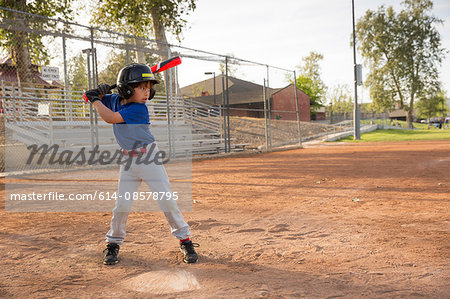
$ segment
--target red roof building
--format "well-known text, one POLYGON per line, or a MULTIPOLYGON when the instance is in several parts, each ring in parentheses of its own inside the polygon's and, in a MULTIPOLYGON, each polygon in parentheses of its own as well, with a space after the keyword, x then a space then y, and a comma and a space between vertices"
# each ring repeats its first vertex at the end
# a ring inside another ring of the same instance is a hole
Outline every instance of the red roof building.
MULTIPOLYGON (((9 56, 4 58, 0 58, 0 81, 3 81, 11 83, 18 83, 18 78, 16 70, 16 66, 12 62, 12 60, 9 56)), ((49 82, 41 78, 41 74, 38 66, 33 64, 32 67, 33 67, 32 71, 35 79, 35 84, 44 85, 50 87, 62 87, 64 86, 56 82, 49 82)))

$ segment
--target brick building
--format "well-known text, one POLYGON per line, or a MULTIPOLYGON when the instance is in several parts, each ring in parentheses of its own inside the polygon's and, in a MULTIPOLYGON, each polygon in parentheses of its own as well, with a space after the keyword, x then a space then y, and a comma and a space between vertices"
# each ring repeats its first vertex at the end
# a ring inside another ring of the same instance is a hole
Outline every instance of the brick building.
MULTIPOLYGON (((19 85, 19 82, 17 74, 16 67, 13 63, 11 57, 0 58, 0 95, 8 96, 9 95, 7 90, 2 90, 2 86, 6 85, 13 86, 17 89, 19 85)), ((55 81, 49 82, 42 78, 37 65, 32 64, 32 68, 30 71, 32 72, 34 83, 23 84, 22 82, 22 87, 26 87, 30 88, 32 87, 46 89, 63 89, 64 86, 55 81)), ((3 113, 3 105, 0 100, 0 113, 3 113)))
MULTIPOLYGON (((264 118, 264 86, 229 76, 228 79, 228 89, 230 108, 230 115, 234 116, 264 118)), ((215 78, 216 90, 216 94, 214 98, 214 78, 212 78, 183 87, 179 90, 182 96, 189 97, 207 104, 218 107, 222 105, 222 102, 226 100, 226 93, 224 92, 226 88, 225 76, 220 75, 215 78)), ((293 84, 282 88, 276 89, 270 88, 270 96, 271 112, 271 117, 286 120, 296 120, 295 94, 293 84), (280 111, 290 111, 288 112, 275 112, 280 111)), ((310 121, 310 107, 309 96, 299 89, 297 89, 300 112, 300 117, 302 121, 310 121)))
POLYGON ((271 95, 271 110, 275 112, 272 113, 272 118, 276 118, 284 120, 297 120, 295 91, 297 92, 298 104, 298 108, 300 112, 300 121, 311 122, 310 113, 310 97, 300 89, 296 88, 291 84, 278 90, 271 95))
MULTIPOLYGON (((12 59, 9 57, 0 58, 0 81, 12 83, 18 83, 18 78, 16 70, 16 66, 12 63, 12 59)), ((33 63, 31 72, 32 72, 34 79, 34 83, 43 87, 53 88, 58 87, 62 87, 62 85, 54 81, 53 82, 49 82, 45 80, 41 77, 41 73, 39 71, 39 67, 33 63)))

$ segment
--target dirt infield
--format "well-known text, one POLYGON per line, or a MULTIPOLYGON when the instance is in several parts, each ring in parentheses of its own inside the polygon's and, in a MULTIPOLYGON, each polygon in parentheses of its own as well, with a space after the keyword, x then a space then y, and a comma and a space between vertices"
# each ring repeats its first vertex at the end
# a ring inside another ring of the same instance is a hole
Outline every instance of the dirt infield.
POLYGON ((32 298, 99 298, 106 297, 135 298, 139 297, 202 298, 224 297, 249 298, 261 297, 350 298, 366 297, 375 298, 450 298, 450 258, 450 141, 340 144, 323 145, 304 149, 242 157, 200 161, 193 163, 194 212, 184 214, 192 228, 194 241, 200 243, 198 264, 188 265, 181 263, 176 241, 169 233, 168 226, 161 213, 134 213, 129 217, 127 240, 120 252, 121 262, 115 266, 102 266, 101 260, 105 234, 111 217, 111 213, 8 213, 0 210, 0 297, 32 298))

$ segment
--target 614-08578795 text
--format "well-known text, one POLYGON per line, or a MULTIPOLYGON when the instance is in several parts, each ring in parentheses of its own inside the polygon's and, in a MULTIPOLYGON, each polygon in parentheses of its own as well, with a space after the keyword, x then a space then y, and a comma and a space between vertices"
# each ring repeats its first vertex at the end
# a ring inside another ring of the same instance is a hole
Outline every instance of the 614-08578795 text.
POLYGON ((143 192, 125 192, 122 196, 116 192, 99 192, 99 200, 116 200, 124 198, 126 200, 142 201, 149 200, 178 200, 178 192, 147 192, 141 191, 143 192))

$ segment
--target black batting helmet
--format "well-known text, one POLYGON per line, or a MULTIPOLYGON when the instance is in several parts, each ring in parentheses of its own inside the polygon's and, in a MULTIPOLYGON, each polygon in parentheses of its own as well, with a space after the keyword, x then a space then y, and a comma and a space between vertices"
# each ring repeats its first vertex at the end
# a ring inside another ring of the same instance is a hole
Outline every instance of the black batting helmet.
POLYGON ((160 83, 155 77, 151 70, 151 68, 145 64, 133 63, 122 68, 119 72, 117 81, 117 85, 119 93, 123 98, 128 99, 134 94, 134 88, 129 84, 142 82, 146 81, 150 81, 156 84, 160 83))

